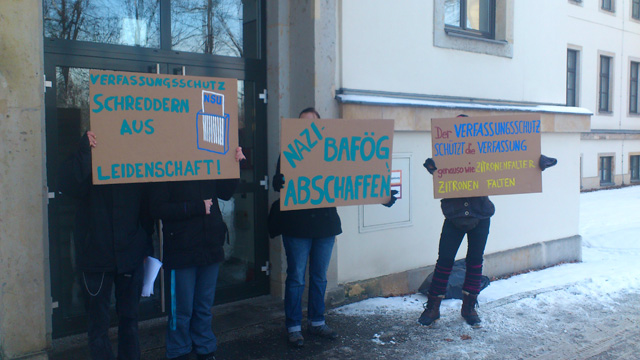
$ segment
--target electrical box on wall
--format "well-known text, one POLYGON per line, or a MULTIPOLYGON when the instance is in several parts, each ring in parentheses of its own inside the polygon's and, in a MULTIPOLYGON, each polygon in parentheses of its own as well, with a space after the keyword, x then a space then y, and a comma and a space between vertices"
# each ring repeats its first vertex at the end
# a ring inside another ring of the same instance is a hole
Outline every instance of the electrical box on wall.
POLYGON ((379 204, 373 205, 361 205, 359 208, 359 233, 388 229, 392 228, 408 226, 412 225, 411 212, 411 153, 394 153, 391 174, 391 190, 397 190, 399 194, 395 195, 398 199, 390 209, 379 204))

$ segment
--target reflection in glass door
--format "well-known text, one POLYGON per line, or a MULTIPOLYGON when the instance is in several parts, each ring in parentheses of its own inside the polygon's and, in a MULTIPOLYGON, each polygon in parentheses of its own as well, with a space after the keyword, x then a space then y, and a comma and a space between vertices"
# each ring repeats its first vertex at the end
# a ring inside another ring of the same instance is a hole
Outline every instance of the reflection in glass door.
MULTIPOLYGON (((58 191, 57 174, 63 161, 73 154, 77 149, 80 138, 90 128, 89 117, 89 66, 56 66, 48 64, 49 73, 55 74, 51 89, 46 93, 47 157, 48 186, 50 192, 49 209, 49 235, 50 243, 52 296, 54 300, 53 319, 54 337, 64 336, 86 328, 86 319, 84 313, 84 306, 76 264, 74 241, 74 226, 76 210, 75 200, 58 191)), ((150 318, 159 313, 161 305, 161 285, 156 282, 153 296, 141 299, 140 308, 142 318, 150 318)), ((118 70, 147 71, 154 68, 149 64, 139 63, 132 67, 118 69, 118 70)), ((157 236, 154 240, 155 255, 159 257, 157 236)), ((112 297, 112 305, 116 301, 112 297)))
MULTIPOLYGON (((238 93, 238 130, 239 144, 242 148, 247 160, 241 164, 240 184, 234 197, 228 201, 219 200, 219 205, 225 222, 229 228, 229 240, 224 244, 225 260, 220 269, 216 299, 217 304, 268 293, 268 280, 266 270, 268 255, 268 242, 258 240, 264 237, 264 220, 266 216, 256 209, 266 209, 266 188, 261 183, 266 173, 265 159, 266 138, 256 135, 265 133, 266 124, 258 119, 264 117, 265 106, 262 101, 258 102, 259 97, 258 82, 239 79, 237 83, 238 93)), ((228 72, 213 68, 175 65, 169 64, 169 73, 196 76, 230 77, 228 72)))
MULTIPOLYGON (((61 163, 77 149, 78 139, 90 128, 89 115, 89 69, 94 67, 81 67, 55 66, 55 84, 47 97, 47 112, 49 189, 56 194, 50 201, 50 226, 52 281, 52 295, 58 306, 54 309, 54 336, 58 337, 84 329, 85 320, 82 294, 77 277, 74 247, 74 225, 75 207, 74 200, 57 191, 55 168, 59 168, 61 163)), ((258 92, 254 81, 238 80, 238 115, 239 143, 248 159, 241 165, 241 182, 236 194, 228 201, 219 200, 223 218, 229 229, 229 237, 224 246, 225 260, 221 267, 218 283, 217 304, 268 293, 268 279, 264 267, 268 258, 267 242, 256 242, 264 232, 264 217, 256 208, 265 208, 265 199, 266 188, 260 183, 266 171, 260 149, 266 147, 266 139, 255 135, 259 131, 263 131, 265 124, 257 121, 260 112, 265 110, 257 109, 258 92)), ((149 318, 163 314, 162 293, 167 284, 162 276, 155 284, 154 295, 141 301, 141 318, 149 318)), ((212 69, 188 67, 190 75, 202 76, 216 72, 212 69)), ((136 71, 154 69, 167 70, 167 65, 157 66, 140 64, 136 71)), ((156 233, 154 240, 155 257, 161 258, 161 245, 156 233)))
MULTIPOLYGON (((47 171, 49 194, 49 232, 52 296, 53 300, 53 337, 86 331, 86 320, 75 271, 73 228, 75 210, 73 202, 57 191, 56 172, 61 161, 74 150, 80 137, 89 126, 88 72, 93 69, 217 77, 238 79, 239 119, 239 142, 248 158, 240 171, 241 182, 235 195, 229 202, 219 202, 231 234, 225 248, 225 261, 221 268, 216 297, 216 304, 267 294, 270 288, 267 273, 268 245, 266 227, 267 189, 264 185, 266 178, 266 104, 258 98, 266 86, 264 19, 265 0, 156 0, 140 1, 118 0, 43 0, 45 60, 45 75, 52 85, 45 93, 47 145, 47 171)), ((153 297, 142 299, 140 315, 144 318, 163 316, 162 285, 158 282, 153 297)), ((160 242, 155 239, 156 255, 160 255, 160 242)))

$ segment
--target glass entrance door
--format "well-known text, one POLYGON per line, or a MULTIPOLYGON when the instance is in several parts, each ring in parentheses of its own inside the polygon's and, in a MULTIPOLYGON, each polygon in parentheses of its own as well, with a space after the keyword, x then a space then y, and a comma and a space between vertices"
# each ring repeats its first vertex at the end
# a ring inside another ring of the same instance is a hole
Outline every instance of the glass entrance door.
MULTIPOLYGON (((86 331, 86 318, 75 266, 74 241, 74 202, 59 191, 56 176, 61 162, 76 149, 79 138, 89 127, 89 69, 233 78, 238 79, 239 141, 247 158, 240 171, 241 182, 234 197, 229 201, 219 203, 230 232, 229 240, 225 245, 225 261, 221 268, 216 296, 216 304, 267 294, 269 290, 267 271, 268 247, 266 224, 267 195, 266 182, 266 104, 259 98, 266 86, 266 68, 264 60, 264 0, 229 0, 210 2, 205 0, 132 2, 123 0, 102 0, 90 3, 72 0, 66 17, 60 2, 44 0, 45 28, 45 76, 51 83, 45 94, 46 117, 47 171, 49 194, 49 231, 51 282, 53 305, 53 338, 86 331), (84 21, 69 21, 72 14, 78 17, 85 16, 84 21)), ((146 319, 164 315, 163 290, 166 285, 159 276, 152 297, 141 299, 141 318, 146 319)), ((160 238, 154 238, 156 256, 160 257, 160 238)))
MULTIPOLYGON (((151 63, 142 62, 102 63, 97 59, 82 57, 67 57, 47 56, 46 73, 52 84, 45 95, 46 111, 47 156, 47 173, 49 193, 49 234, 52 296, 53 300, 53 332, 55 337, 71 334, 86 328, 86 322, 81 288, 82 284, 78 279, 74 247, 74 223, 76 211, 75 200, 60 192, 57 180, 62 162, 77 150, 80 137, 89 129, 89 70, 95 68, 124 71, 149 72, 155 68, 151 63)), ((155 295, 141 300, 141 314, 143 318, 149 318, 161 312, 161 296, 160 286, 156 284, 155 295)), ((158 257, 157 237, 154 251, 158 257)))
MULTIPOLYGON (((238 115, 239 143, 247 159, 241 166, 239 187, 233 198, 228 201, 218 201, 225 222, 229 228, 229 238, 224 246, 225 260, 220 269, 216 297, 216 303, 228 302, 268 293, 268 243, 266 235, 266 212, 257 209, 267 209, 267 184, 266 153, 266 121, 260 121, 266 118, 266 105, 260 98, 260 93, 264 91, 266 85, 258 78, 252 79, 248 78, 238 78, 238 115)), ((187 66, 179 64, 168 64, 168 70, 170 74, 194 76, 233 77, 229 70, 198 66, 187 66)))

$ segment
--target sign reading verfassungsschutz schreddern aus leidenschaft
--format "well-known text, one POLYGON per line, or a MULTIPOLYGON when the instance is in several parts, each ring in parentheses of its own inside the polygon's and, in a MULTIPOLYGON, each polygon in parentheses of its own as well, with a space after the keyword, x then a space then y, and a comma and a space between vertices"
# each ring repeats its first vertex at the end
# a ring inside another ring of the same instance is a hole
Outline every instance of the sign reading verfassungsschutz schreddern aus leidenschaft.
POLYGON ((235 149, 238 145, 238 107, 237 80, 233 79, 90 70, 90 114, 91 128, 98 140, 98 146, 92 150, 93 184, 103 184, 233 178, 239 177, 239 169, 235 157, 235 149))

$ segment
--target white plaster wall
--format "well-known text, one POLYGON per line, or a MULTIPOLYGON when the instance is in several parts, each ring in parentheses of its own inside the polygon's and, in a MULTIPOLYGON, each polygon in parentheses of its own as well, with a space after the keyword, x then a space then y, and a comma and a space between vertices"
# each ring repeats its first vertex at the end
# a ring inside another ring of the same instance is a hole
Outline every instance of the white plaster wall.
POLYGON ((583 158, 583 177, 599 177, 598 169, 599 161, 598 155, 603 153, 614 154, 614 175, 629 175, 629 153, 636 153, 640 152, 640 140, 582 140, 580 145, 583 158))
MULTIPOLYGON (((365 233, 358 233, 358 206, 338 208, 343 224, 343 233, 337 239, 338 283, 344 283, 391 274, 435 264, 437 259, 439 236, 444 218, 440 209, 440 201, 433 198, 432 178, 422 166, 423 160, 431 155, 431 136, 429 132, 396 132, 394 139, 394 152, 412 153, 411 176, 412 226, 365 233)), ((540 242, 578 235, 580 135, 576 133, 543 133, 542 138, 542 153, 559 159, 558 165, 542 173, 543 193, 499 196, 493 196, 492 200, 496 206, 496 213, 492 220, 491 231, 486 254, 525 246, 540 242)), ((463 258, 466 253, 466 240, 458 252, 458 258, 463 258)))
POLYGON ((605 153, 611 153, 615 155, 614 169, 614 173, 618 174, 620 170, 620 166, 619 166, 622 149, 622 141, 618 140, 582 140, 581 145, 581 150, 583 161, 582 177, 599 177, 598 167, 599 165, 599 159, 598 154, 605 153))
POLYGON ((496 213, 492 219, 491 232, 485 253, 491 253, 519 247, 539 242, 569 237, 579 234, 579 203, 580 135, 575 133, 543 133, 541 141, 542 154, 559 159, 557 165, 542 172, 542 193, 499 196, 490 197, 496 206, 496 213))
POLYGON ((341 32, 341 55, 342 71, 339 86, 344 88, 435 95, 562 104, 565 100, 566 40, 557 34, 564 34, 567 26, 565 1, 550 0, 538 1, 514 1, 514 54, 513 59, 457 50, 433 47, 433 1, 409 0, 396 1, 374 0, 350 0, 341 2, 340 20, 341 32))
MULTIPOLYGON (((358 233, 358 206, 342 207, 338 208, 343 225, 343 233, 338 238, 336 244, 338 251, 338 283, 362 280, 409 270, 436 263, 438 240, 443 218, 438 201, 433 199, 432 177, 421 165, 431 151, 430 132, 395 132, 393 148, 394 153, 412 153, 411 178, 412 226, 393 228, 374 232, 358 233)), ((403 199, 399 201, 410 201, 403 199)))
POLYGON ((567 46, 580 50, 579 91, 579 106, 589 109, 594 113, 592 117, 592 129, 617 129, 640 130, 640 118, 636 115, 629 116, 628 112, 629 92, 629 73, 630 61, 640 62, 640 22, 631 19, 631 0, 616 0, 616 10, 614 14, 600 10, 600 0, 584 0, 582 6, 567 2, 565 6, 568 10, 566 33, 567 46), (601 114, 597 113, 598 103, 598 92, 599 58, 600 54, 613 56, 612 91, 612 114, 601 114))

